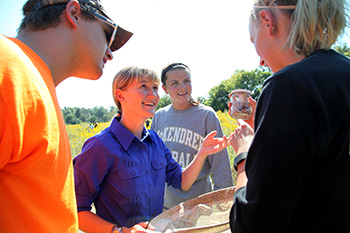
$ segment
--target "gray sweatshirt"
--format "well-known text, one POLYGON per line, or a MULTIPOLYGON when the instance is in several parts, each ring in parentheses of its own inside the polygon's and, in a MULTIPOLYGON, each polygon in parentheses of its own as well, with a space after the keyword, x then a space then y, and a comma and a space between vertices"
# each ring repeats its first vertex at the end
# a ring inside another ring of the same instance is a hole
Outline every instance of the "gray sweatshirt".
MULTIPOLYGON (((215 130, 217 131, 217 137, 223 137, 221 125, 216 113, 211 107, 200 104, 197 106, 193 106, 185 110, 175 110, 171 104, 157 111, 153 119, 151 127, 163 140, 165 144, 172 152, 172 156, 183 168, 187 167, 197 153, 206 135, 215 130)), ((228 187, 233 185, 233 182, 230 163, 227 150, 226 149, 218 153, 208 156, 196 181, 188 191, 183 191, 176 189, 171 186, 166 186, 164 201, 164 208, 170 208, 180 203, 198 196, 210 191, 228 187), (209 175, 212 174, 212 181, 209 175)))

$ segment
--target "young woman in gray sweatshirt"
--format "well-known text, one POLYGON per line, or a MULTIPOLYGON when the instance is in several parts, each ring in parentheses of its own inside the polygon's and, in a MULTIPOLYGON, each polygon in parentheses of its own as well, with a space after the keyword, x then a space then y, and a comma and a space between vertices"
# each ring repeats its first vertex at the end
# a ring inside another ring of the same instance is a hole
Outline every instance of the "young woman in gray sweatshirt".
MULTIPOLYGON (((179 63, 173 63, 163 69, 161 76, 162 86, 165 92, 170 96, 172 104, 165 107, 157 111, 152 122, 151 128, 158 133, 172 153, 172 157, 184 168, 192 161, 204 139, 211 131, 217 131, 217 137, 223 137, 222 128, 216 113, 212 108, 194 101, 191 95, 192 90, 190 69, 185 64, 179 63)), ((166 186, 164 201, 164 208, 168 209, 180 203, 211 191, 232 186, 233 182, 230 163, 227 150, 225 149, 218 153, 208 156, 202 169, 196 181, 188 191, 183 191, 176 189, 171 186, 166 186)))

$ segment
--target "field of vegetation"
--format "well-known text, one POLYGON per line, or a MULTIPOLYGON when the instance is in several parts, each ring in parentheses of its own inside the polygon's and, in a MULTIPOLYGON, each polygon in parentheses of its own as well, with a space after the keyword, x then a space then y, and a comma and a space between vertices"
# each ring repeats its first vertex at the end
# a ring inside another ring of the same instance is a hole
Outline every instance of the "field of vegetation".
POLYGON ((91 137, 97 134, 104 129, 109 126, 110 122, 106 122, 104 123, 97 123, 96 125, 87 123, 83 123, 71 125, 66 125, 67 132, 68 134, 69 140, 72 156, 73 158, 78 155, 80 154, 83 145, 86 140, 91 137))
MULTIPOLYGON (((105 122, 103 123, 97 123, 96 125, 88 123, 83 123, 71 125, 72 124, 67 124, 66 126, 70 143, 72 156, 73 158, 80 154, 83 145, 86 140, 91 137, 98 133, 110 125, 110 122, 105 122)), ((238 126, 236 121, 230 117, 227 111, 223 112, 219 110, 217 113, 221 123, 224 135, 229 136, 230 133, 234 131, 237 126, 238 126)), ((229 157, 230 155, 231 168, 233 164, 233 158, 235 157, 235 153, 232 147, 228 147, 229 157)))

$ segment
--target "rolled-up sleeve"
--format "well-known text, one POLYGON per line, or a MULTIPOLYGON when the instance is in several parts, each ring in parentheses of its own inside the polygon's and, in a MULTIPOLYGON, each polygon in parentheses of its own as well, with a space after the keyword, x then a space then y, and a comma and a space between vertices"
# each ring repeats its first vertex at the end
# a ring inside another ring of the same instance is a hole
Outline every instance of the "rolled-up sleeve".
POLYGON ((167 184, 172 186, 175 188, 182 190, 181 185, 182 187, 182 169, 180 165, 173 159, 171 155, 171 151, 169 149, 165 148, 165 155, 167 160, 166 179, 167 184))

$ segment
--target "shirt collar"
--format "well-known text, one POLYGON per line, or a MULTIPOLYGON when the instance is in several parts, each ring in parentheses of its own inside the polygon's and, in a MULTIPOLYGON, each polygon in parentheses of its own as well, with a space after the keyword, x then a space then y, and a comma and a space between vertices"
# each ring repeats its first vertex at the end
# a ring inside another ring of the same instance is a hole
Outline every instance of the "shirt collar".
POLYGON ((142 133, 143 137, 140 141, 142 142, 150 135, 148 131, 148 129, 147 131, 145 127, 144 126, 143 131, 142 133))
POLYGON ((134 135, 129 131, 119 122, 121 118, 119 117, 114 117, 111 123, 110 128, 111 131, 117 139, 121 145, 127 151, 131 144, 134 139, 143 142, 146 138, 150 138, 151 139, 150 135, 148 131, 144 126, 142 134, 143 136, 141 140, 140 140, 134 135))

